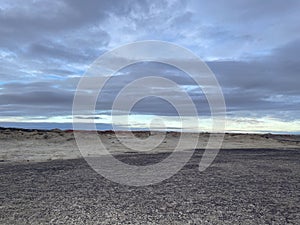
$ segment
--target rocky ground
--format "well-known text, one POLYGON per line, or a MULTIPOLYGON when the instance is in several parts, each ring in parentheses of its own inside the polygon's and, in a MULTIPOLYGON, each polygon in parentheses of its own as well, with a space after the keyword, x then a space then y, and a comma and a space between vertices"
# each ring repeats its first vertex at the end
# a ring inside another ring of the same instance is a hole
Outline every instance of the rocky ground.
MULTIPOLYGON (((178 173, 169 179, 156 185, 141 187, 126 186, 111 182, 93 171, 83 159, 56 160, 45 162, 13 162, 0 164, 0 224, 248 224, 300 224, 300 151, 296 149, 287 150, 269 149, 227 149, 221 151, 212 165, 203 172, 199 172, 198 165, 203 151, 197 150, 188 164, 178 173)), ((120 160, 132 164, 148 164, 163 158, 168 153, 158 153, 154 154, 124 154, 117 156, 120 160)))

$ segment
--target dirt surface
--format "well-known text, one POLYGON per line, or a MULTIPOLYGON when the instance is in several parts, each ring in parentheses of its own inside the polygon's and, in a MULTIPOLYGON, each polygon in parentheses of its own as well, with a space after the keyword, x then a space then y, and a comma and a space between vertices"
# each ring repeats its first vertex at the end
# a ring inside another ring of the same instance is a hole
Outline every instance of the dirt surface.
MULTIPOLYGON (((93 138, 93 132, 82 131, 62 130, 57 129, 49 130, 30 130, 15 128, 0 128, 0 162, 38 162, 65 159, 74 159, 82 157, 82 150, 81 153, 75 140, 75 133, 82 138, 85 142, 84 146, 87 146, 89 150, 88 155, 98 155, 107 154, 99 146, 98 142, 95 142, 93 138)), ((104 131, 96 133, 111 154, 120 154, 134 151, 124 146, 124 143, 135 146, 144 153, 145 151, 145 143, 141 142, 139 146, 136 138, 142 140, 146 140, 150 137, 155 142, 161 139, 161 143, 155 148, 148 152, 152 154, 167 152, 172 152, 175 148, 182 134, 175 132, 167 132, 166 134, 159 132, 153 132, 151 133, 143 131, 134 132, 134 136, 130 136, 128 132, 117 132, 119 137, 112 131, 104 131)), ((226 133, 221 148, 224 149, 258 149, 256 148, 287 150, 300 149, 300 135, 285 135, 263 134, 240 134, 226 133)), ((210 135, 207 133, 185 133, 183 138, 186 146, 184 149, 205 149, 210 135), (199 141, 195 145, 191 146, 196 137, 199 141)), ((156 146, 156 143, 149 144, 148 141, 147 147, 156 146)))
MULTIPOLYGON (((169 179, 155 185, 143 187, 131 187, 114 183, 102 177, 93 171, 83 159, 59 160, 35 163, 0 163, 0 199, 1 204, 0 213, 0 224, 300 224, 300 150, 244 149, 222 150, 219 154, 213 164, 205 172, 199 172, 198 166, 203 150, 197 150, 188 164, 178 173, 169 179)), ((155 154, 124 154, 117 156, 120 160, 132 164, 149 164, 164 158, 166 153, 159 153, 155 154)))

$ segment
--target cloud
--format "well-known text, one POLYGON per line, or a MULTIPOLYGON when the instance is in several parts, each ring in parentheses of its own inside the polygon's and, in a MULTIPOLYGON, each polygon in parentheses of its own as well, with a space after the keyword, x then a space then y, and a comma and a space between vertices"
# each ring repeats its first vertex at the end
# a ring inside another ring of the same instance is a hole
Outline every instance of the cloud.
MULTIPOLYGON (((222 0, 217 2, 199 1, 150 1, 146 0, 136 1, 129 0, 123 1, 82 1, 78 0, 48 1, 4 1, 0 3, 0 116, 62 116, 71 114, 72 103, 77 83, 92 62, 104 52, 125 43, 148 39, 168 41, 184 46, 203 58, 216 75, 223 89, 229 116, 233 118, 237 116, 246 118, 274 117, 288 122, 299 119, 299 110, 300 62, 298 57, 300 50, 300 38, 298 29, 300 2, 296 0, 280 1, 264 2, 256 0, 242 1, 228 1, 222 0)), ((107 84, 100 97, 97 109, 105 114, 111 107, 114 99, 122 87, 135 79, 150 75, 156 75, 171 79, 180 85, 183 90, 187 91, 197 105, 199 115, 209 115, 209 107, 204 95, 191 79, 182 72, 169 66, 156 63, 143 63, 124 69, 107 84)), ((152 114, 168 116, 177 114, 172 107, 159 99, 149 98, 138 103, 132 112, 138 114, 152 114)), ((184 102, 179 99, 172 90, 163 90, 170 93, 175 100, 184 106, 184 102)), ((147 90, 146 86, 127 96, 141 94, 147 90)), ((193 62, 189 62, 192 68, 193 62)))

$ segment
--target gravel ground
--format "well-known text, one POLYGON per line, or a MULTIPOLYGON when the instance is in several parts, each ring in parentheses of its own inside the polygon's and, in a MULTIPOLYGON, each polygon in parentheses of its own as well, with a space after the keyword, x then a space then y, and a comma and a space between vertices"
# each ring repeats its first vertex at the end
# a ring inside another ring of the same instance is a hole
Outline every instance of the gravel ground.
MULTIPOLYGON (((157 185, 142 187, 123 186, 112 182, 102 177, 93 171, 83 159, 50 161, 41 163, 14 164, 0 163, 0 199, 1 203, 0 214, 0 224, 300 224, 300 150, 282 150, 244 149, 242 150, 222 150, 212 165, 206 171, 199 173, 198 164, 203 151, 197 150, 191 160, 179 173, 157 185)), ((152 163, 166 157, 165 153, 151 155, 135 154, 119 155, 118 158, 132 164, 145 164, 152 163)))

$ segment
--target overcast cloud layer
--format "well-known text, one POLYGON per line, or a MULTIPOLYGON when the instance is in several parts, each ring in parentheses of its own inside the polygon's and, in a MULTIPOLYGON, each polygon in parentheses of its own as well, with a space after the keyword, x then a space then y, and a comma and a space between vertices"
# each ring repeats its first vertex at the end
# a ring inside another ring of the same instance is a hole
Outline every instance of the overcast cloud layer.
MULTIPOLYGON (((130 42, 152 39, 172 42, 191 50, 205 61, 218 78, 224 92, 229 118, 274 118, 281 121, 291 122, 300 120, 300 36, 299 23, 300 0, 261 1, 257 0, 241 1, 237 0, 227 1, 152 1, 88 1, 74 0, 54 1, 38 0, 32 1, 2 0, 0 6, 0 118, 24 117, 28 118, 35 117, 45 118, 55 116, 66 116, 71 115, 73 96, 78 81, 90 64, 104 52, 130 42)), ((199 115, 209 115, 209 108, 203 94, 183 72, 169 66, 156 63, 141 63, 122 70, 119 75, 109 83, 103 93, 104 101, 97 106, 98 111, 104 113, 111 108, 112 101, 122 86, 136 78, 149 75, 157 75, 172 79, 188 91, 198 105, 199 115)), ((158 99, 146 99, 134 108, 135 113, 140 114, 175 115, 176 113, 171 106, 158 99)))

